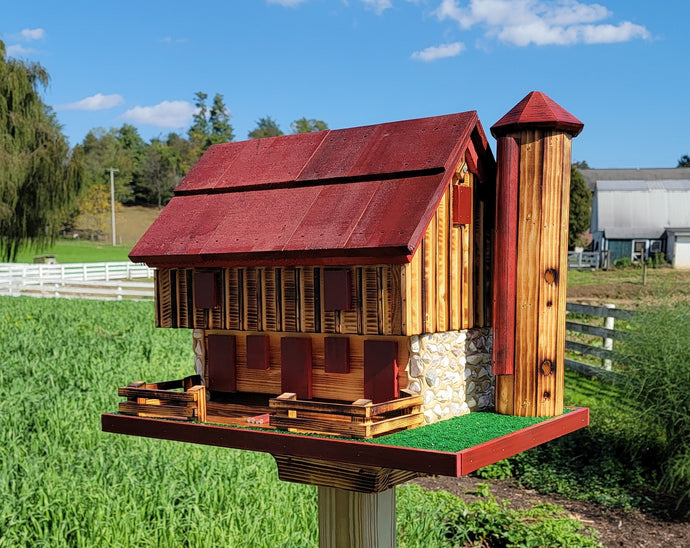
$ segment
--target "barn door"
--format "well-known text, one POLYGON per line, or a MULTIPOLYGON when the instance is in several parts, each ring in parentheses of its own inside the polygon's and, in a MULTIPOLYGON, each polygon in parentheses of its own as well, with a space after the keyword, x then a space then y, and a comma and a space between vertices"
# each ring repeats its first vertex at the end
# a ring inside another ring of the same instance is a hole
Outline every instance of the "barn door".
POLYGON ((633 245, 632 256, 631 258, 633 262, 643 262, 646 257, 646 252, 647 240, 633 240, 633 245))

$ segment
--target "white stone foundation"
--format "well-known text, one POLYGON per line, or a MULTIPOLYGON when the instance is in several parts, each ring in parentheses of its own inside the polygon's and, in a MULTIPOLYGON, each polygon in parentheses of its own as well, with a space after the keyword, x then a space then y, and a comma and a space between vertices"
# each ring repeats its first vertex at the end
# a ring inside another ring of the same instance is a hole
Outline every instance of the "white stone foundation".
POLYGON ((491 372, 491 331, 487 328, 476 328, 462 331, 454 331, 413 336, 409 340, 410 356, 407 369, 409 379, 408 390, 413 393, 422 395, 424 399, 423 410, 426 424, 475 411, 489 409, 494 407, 494 378, 491 372))

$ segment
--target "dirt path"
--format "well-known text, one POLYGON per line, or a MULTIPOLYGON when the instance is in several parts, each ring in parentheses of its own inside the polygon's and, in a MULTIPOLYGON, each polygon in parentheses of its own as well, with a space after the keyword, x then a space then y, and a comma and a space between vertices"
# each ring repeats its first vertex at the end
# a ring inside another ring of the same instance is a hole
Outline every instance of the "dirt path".
POLYGON ((512 480, 485 480, 467 476, 459 478, 441 477, 419 478, 413 482, 429 490, 446 490, 468 502, 476 501, 477 483, 489 483, 496 500, 509 500, 512 508, 516 509, 529 508, 540 501, 556 504, 566 509, 572 517, 597 530, 601 534, 599 539, 606 547, 645 548, 652 547, 675 548, 690 548, 690 522, 666 522, 654 516, 635 511, 629 512, 617 509, 607 509, 592 503, 573 501, 557 496, 541 494, 535 491, 522 488, 512 480))

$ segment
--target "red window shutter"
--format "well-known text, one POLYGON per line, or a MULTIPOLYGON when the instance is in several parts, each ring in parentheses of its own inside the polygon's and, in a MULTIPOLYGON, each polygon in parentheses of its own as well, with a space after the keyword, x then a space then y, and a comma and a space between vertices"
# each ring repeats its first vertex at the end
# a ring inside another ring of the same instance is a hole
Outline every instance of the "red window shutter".
POLYGON ((324 271, 324 292, 323 299, 325 311, 346 310, 350 310, 351 306, 351 284, 350 271, 343 269, 328 269, 324 271))
POLYGON ((195 308, 209 309, 218 306, 217 284, 218 278, 218 272, 210 272, 196 271, 194 274, 194 283, 193 288, 195 308))
POLYGON ((453 209, 452 213, 454 225, 467 224, 471 224, 472 220, 472 188, 468 186, 452 185, 453 192, 452 199, 453 209))
POLYGON ((269 337, 266 335, 249 335, 246 337, 247 359, 247 366, 249 369, 262 370, 268 370, 270 366, 270 358, 269 337))
POLYGON ((208 335, 207 339, 206 358, 209 381, 209 389, 224 392, 236 392, 236 345, 235 336, 229 335, 208 335))
POLYGON ((281 339, 281 391, 295 393, 299 399, 312 399, 312 362, 311 339, 298 337, 285 337, 281 339))
POLYGON ((364 340, 364 398, 371 399, 374 403, 378 403, 399 398, 398 379, 397 346, 396 341, 376 340, 364 340))
POLYGON ((325 369, 325 373, 335 373, 346 374, 350 372, 349 355, 349 339, 344 337, 325 337, 324 341, 325 369))

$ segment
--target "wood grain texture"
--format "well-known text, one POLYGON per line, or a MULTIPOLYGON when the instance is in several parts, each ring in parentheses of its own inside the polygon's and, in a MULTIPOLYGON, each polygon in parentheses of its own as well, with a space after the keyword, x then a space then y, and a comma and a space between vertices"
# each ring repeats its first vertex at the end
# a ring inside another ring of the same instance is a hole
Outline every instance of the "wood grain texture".
POLYGON ((540 248, 543 244, 541 240, 541 194, 543 154, 543 144, 539 132, 527 131, 521 135, 520 166, 520 187, 518 201, 518 245, 517 249, 516 316, 514 391, 514 414, 521 416, 534 416, 536 412, 536 391, 538 319, 539 293, 538 289, 540 248))
POLYGON ((568 192, 569 188, 563 186, 562 160, 564 135, 544 131, 544 139, 541 216, 541 243, 539 258, 539 278, 538 282, 539 299, 537 312, 539 325, 538 329, 537 352, 536 403, 535 415, 540 416, 552 416, 557 413, 555 405, 556 400, 560 401, 559 414, 562 409, 562 390, 557 386, 555 370, 558 359, 557 351, 558 343, 557 339, 559 315, 558 305, 560 292, 565 289, 560 278, 560 258, 563 251, 567 251, 567 242, 564 250, 561 235, 561 220, 564 213, 561 209, 562 203, 562 192, 568 192))
POLYGON ((436 239, 437 243, 436 252, 436 286, 435 290, 436 296, 436 323, 435 330, 439 332, 444 332, 449 330, 449 297, 448 293, 449 279, 449 258, 448 254, 449 246, 449 234, 452 222, 449 209, 450 201, 450 185, 446 190, 440 202, 435 215, 436 227, 436 239))
POLYGON ((426 230, 423 241, 423 271, 422 275, 423 309, 422 308, 423 320, 422 331, 425 333, 432 333, 436 331, 436 255, 437 248, 436 237, 437 230, 436 218, 434 218, 426 230))
POLYGON ((360 493, 338 488, 320 486, 318 492, 319 540, 319 548, 394 548, 396 544, 395 488, 391 488, 380 493, 360 493))

